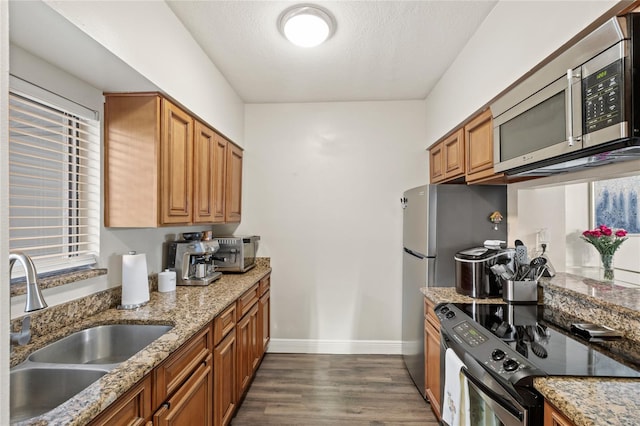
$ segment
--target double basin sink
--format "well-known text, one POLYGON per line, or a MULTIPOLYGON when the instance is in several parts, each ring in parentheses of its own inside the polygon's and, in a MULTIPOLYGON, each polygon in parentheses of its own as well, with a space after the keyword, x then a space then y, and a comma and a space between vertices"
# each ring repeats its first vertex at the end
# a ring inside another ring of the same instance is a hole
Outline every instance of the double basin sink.
POLYGON ((10 370, 10 421, 14 423, 41 415, 55 408, 86 388, 174 327, 169 325, 127 324, 112 324, 95 326, 72 334, 54 342, 34 352, 22 363, 10 370))

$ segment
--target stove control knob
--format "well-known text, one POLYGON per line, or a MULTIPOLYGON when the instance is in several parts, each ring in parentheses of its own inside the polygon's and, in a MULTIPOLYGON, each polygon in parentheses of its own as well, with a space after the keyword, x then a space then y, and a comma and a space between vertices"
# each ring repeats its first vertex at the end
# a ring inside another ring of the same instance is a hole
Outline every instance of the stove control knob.
POLYGON ((455 312, 451 311, 450 311, 446 313, 445 316, 447 319, 451 319, 455 317, 456 316, 455 312))
POLYGON ((499 361, 504 359, 506 355, 504 351, 500 349, 496 349, 492 352, 491 357, 494 361, 499 361))
POLYGON ((449 310, 450 309, 446 306, 445 306, 441 308, 440 311, 442 314, 446 314, 449 310))
POLYGON ((515 360, 513 359, 509 359, 505 361, 504 360, 503 366, 504 370, 508 372, 510 372, 514 371, 519 367, 519 363, 515 360))

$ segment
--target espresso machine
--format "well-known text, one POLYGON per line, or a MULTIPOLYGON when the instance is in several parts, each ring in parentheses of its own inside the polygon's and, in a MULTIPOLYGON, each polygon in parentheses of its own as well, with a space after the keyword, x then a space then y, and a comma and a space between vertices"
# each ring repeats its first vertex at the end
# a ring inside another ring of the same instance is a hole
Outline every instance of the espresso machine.
POLYGON ((175 241, 168 243, 166 263, 166 268, 176 271, 176 285, 195 286, 206 286, 221 277, 222 273, 215 270, 214 255, 220 248, 219 243, 214 240, 209 240, 205 241, 175 241))

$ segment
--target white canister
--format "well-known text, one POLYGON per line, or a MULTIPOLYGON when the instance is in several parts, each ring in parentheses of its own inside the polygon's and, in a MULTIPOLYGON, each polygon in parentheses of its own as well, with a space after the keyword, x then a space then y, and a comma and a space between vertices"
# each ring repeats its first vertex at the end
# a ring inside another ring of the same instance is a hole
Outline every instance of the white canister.
POLYGON ((176 290, 176 272, 165 268, 165 271, 158 273, 158 292, 171 292, 176 290))

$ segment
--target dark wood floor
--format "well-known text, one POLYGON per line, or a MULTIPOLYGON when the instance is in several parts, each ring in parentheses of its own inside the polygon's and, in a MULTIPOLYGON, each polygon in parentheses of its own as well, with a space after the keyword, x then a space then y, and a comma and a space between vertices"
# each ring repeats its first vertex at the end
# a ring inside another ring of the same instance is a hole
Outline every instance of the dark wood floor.
POLYGON ((264 359, 246 396, 232 422, 233 426, 252 425, 407 425, 438 426, 437 422, 427 402, 421 397, 410 378, 400 356, 382 355, 323 355, 301 354, 267 354, 264 359))

